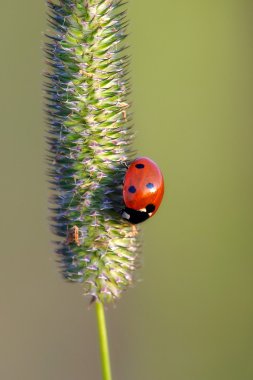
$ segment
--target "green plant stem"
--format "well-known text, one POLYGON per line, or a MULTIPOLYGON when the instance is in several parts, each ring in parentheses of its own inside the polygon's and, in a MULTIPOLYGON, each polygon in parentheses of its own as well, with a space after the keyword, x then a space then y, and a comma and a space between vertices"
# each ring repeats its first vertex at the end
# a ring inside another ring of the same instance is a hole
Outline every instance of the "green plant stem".
POLYGON ((101 362, 102 368, 103 380, 112 380, 111 373, 110 363, 110 359, 108 343, 106 324, 103 304, 97 300, 96 305, 96 311, 98 327, 99 338, 100 346, 101 362))

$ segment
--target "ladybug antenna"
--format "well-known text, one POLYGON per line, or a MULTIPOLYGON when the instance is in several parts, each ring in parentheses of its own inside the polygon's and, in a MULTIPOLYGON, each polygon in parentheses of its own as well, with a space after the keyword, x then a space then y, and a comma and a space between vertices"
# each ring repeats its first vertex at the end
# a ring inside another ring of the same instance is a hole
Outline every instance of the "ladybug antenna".
POLYGON ((120 161, 121 166, 122 164, 127 170, 129 166, 129 165, 126 161, 120 161))

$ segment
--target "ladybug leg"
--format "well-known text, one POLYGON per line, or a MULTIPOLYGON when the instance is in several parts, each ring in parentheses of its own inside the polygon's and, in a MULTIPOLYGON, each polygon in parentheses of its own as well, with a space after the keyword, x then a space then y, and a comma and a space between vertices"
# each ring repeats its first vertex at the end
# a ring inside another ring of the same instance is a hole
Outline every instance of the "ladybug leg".
MULTIPOLYGON (((124 166, 126 170, 130 167, 129 166, 126 161, 120 161, 120 164, 124 166)), ((125 178, 122 183, 123 186, 124 184, 125 178)))
POLYGON ((132 235, 135 236, 139 233, 138 232, 136 225, 133 224, 132 227, 132 235))
POLYGON ((136 225, 132 224, 131 228, 132 226, 132 231, 126 234, 126 237, 130 237, 131 238, 135 237, 138 233, 138 231, 136 227, 136 225))

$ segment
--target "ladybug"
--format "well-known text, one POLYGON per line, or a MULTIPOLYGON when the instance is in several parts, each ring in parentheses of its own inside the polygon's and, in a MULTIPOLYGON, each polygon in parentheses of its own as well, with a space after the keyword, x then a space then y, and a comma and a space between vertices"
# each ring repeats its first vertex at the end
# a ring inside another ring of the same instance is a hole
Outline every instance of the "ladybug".
POLYGON ((129 166, 126 172, 123 188, 123 196, 125 207, 122 211, 122 217, 130 222, 130 223, 135 224, 141 223, 156 213, 162 200, 164 192, 164 181, 162 173, 156 163, 149 158, 145 157, 141 157, 134 160, 129 166))

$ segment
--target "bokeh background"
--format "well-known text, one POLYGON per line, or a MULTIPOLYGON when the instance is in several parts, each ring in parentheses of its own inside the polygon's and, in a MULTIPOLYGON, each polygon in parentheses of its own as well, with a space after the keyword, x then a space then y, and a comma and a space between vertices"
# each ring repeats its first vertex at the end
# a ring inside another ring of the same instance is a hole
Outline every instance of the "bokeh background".
MULTIPOLYGON (((132 84, 136 131, 136 145, 140 154, 149 156, 159 163, 165 175, 166 193, 161 209, 155 217, 143 225, 142 268, 137 285, 125 294, 121 301, 107 310, 114 380, 253 380, 253 372, 253 106, 253 2, 248 0, 162 1, 130 1, 129 5, 132 84)), ((42 73, 45 67, 42 49, 46 24, 46 9, 44 1, 25 0, 1 3, 1 64, 0 120, 1 185, 0 348, 0 377, 4 380, 100 380, 100 371, 95 314, 83 297, 81 286, 65 283, 60 276, 54 256, 48 224, 46 172, 42 88, 42 73)))

